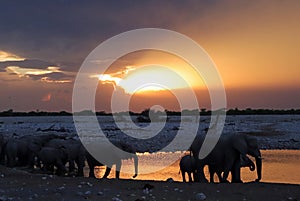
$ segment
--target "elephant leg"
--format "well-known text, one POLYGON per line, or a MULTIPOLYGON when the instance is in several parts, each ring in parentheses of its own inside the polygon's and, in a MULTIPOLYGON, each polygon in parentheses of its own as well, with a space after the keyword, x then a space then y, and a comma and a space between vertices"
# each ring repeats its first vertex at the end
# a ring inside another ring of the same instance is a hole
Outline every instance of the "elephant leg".
POLYGON ((65 174, 66 170, 64 164, 63 165, 62 161, 59 160, 59 162, 58 160, 56 164, 57 168, 57 175, 62 176, 65 174))
POLYGON ((183 171, 181 171, 183 182, 186 182, 185 176, 185 172, 183 171))
POLYGON ((94 170, 94 166, 90 165, 89 166, 89 177, 91 177, 95 178, 94 170))
POLYGON ((106 169, 105 173, 103 177, 103 178, 107 178, 110 173, 111 169, 111 168, 107 166, 106 169))
POLYGON ((70 160, 68 161, 69 163, 69 173, 73 173, 75 170, 75 164, 74 160, 70 160))
POLYGON ((192 175, 191 177, 191 172, 188 172, 189 182, 193 182, 192 175))
POLYGON ((240 176, 240 160, 237 160, 234 164, 232 170, 231 169, 232 177, 232 183, 243 183, 240 176))
POLYGON ((222 177, 220 182, 225 183, 229 182, 227 180, 230 170, 231 169, 229 165, 227 165, 229 164, 225 165, 223 176, 224 177, 222 177))
POLYGON ((229 182, 227 180, 223 180, 222 173, 221 171, 218 171, 216 172, 219 180, 219 182, 223 182, 222 181, 226 183, 229 182))
POLYGON ((193 172, 193 176, 194 182, 199 182, 199 181, 196 170, 193 172))
POLYGON ((208 183, 208 181, 205 176, 204 174, 204 170, 202 169, 204 169, 204 165, 197 163, 196 162, 197 169, 196 167, 197 173, 197 177, 198 181, 204 183, 208 183))
POLYGON ((119 179, 120 175, 120 171, 122 163, 121 160, 120 161, 116 163, 116 179, 119 179))
POLYGON ((210 172, 210 183, 215 183, 214 180, 214 172, 210 172))
POLYGON ((214 176, 215 172, 214 168, 212 168, 209 164, 208 168, 210 176, 210 183, 214 183, 214 176))
POLYGON ((76 160, 77 168, 78 166, 78 171, 77 176, 82 177, 84 176, 83 170, 84 166, 84 162, 79 161, 81 160, 76 160))
POLYGON ((83 157, 78 157, 75 162, 76 162, 78 169, 78 171, 77 176, 82 177, 84 176, 84 172, 83 171, 85 164, 85 158, 83 157))
POLYGON ((227 179, 229 175, 229 172, 232 171, 233 167, 236 163, 237 159, 238 161, 239 167, 240 165, 240 155, 236 156, 236 154, 232 153, 227 153, 225 157, 224 164, 224 170, 222 180, 221 182, 224 183, 228 183, 228 180, 227 179))

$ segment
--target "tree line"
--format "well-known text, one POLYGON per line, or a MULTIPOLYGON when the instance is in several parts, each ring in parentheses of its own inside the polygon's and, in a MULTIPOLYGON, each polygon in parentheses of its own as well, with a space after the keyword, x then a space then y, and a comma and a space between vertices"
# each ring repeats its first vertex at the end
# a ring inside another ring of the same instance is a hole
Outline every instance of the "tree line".
MULTIPOLYGON (((94 112, 90 110, 86 110, 79 112, 73 113, 65 111, 53 112, 41 111, 17 112, 11 109, 4 111, 0 112, 0 117, 19 116, 69 116, 76 115, 87 116, 91 115, 104 116, 110 116, 113 114, 102 111, 94 112)), ((300 115, 300 109, 251 109, 253 108, 241 109, 235 108, 233 109, 228 109, 226 112, 227 115, 300 115)), ((179 115, 187 116, 191 116, 199 114, 205 116, 211 115, 211 111, 206 109, 194 110, 171 111, 167 110, 163 111, 154 111, 147 108, 141 112, 131 112, 133 111, 115 113, 115 115, 120 115, 120 116, 129 114, 134 116, 135 115, 149 116, 151 113, 157 116, 165 115, 170 116, 181 116, 179 115)))

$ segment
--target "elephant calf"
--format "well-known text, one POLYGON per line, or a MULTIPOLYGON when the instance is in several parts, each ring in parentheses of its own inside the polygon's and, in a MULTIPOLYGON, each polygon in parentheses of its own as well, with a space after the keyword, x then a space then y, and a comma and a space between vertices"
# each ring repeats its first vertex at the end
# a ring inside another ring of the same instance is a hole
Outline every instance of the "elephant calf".
POLYGON ((189 182, 191 182, 193 181, 194 178, 194 181, 197 181, 196 174, 196 162, 195 158, 190 155, 186 155, 182 157, 179 164, 180 166, 180 170, 182 175, 183 181, 184 182, 186 182, 185 175, 185 173, 187 173, 189 178, 189 182), (193 179, 192 178, 192 173, 193 175, 193 179))

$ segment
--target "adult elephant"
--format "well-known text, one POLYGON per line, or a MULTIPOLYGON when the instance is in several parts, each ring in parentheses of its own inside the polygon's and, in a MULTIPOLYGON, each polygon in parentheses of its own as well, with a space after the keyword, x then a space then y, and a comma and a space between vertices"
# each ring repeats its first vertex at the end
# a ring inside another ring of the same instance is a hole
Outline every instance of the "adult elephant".
POLYGON ((57 169, 56 172, 57 175, 61 176, 65 174, 66 170, 65 165, 68 159, 68 155, 65 147, 62 146, 58 148, 52 147, 44 147, 39 151, 38 156, 43 165, 42 169, 44 170, 42 171, 50 171, 52 174, 54 171, 54 165, 57 169))
POLYGON ((44 134, 42 135, 27 135, 19 137, 17 136, 13 136, 9 138, 6 144, 5 149, 5 154, 7 157, 7 162, 8 166, 12 167, 17 165, 20 166, 28 166, 32 168, 34 167, 35 157, 41 149, 46 143, 52 139, 57 138, 58 136, 54 134, 44 134))
MULTIPOLYGON (((219 166, 218 165, 212 166, 214 165, 210 165, 208 166, 210 177, 210 182, 213 183, 214 183, 214 174, 216 173, 220 182, 224 181, 223 180, 222 173, 224 170, 221 171, 219 166)), ((255 165, 251 159, 249 157, 240 155, 240 167, 248 167, 250 171, 254 171, 255 169, 255 165)))
MULTIPOLYGON (((240 177, 240 173, 241 155, 245 158, 247 154, 255 158, 256 162, 257 173, 257 177, 256 181, 260 181, 261 179, 262 164, 261 155, 256 139, 250 136, 243 134, 229 134, 227 135, 222 135, 213 150, 204 158, 199 160, 197 164, 197 172, 199 180, 203 182, 207 182, 207 181, 204 175, 203 169, 205 165, 213 166, 215 170, 219 172, 223 172, 222 182, 227 182, 227 178, 230 170, 232 174, 232 182, 242 182, 240 177)), ((203 135, 197 135, 190 148, 194 157, 198 160, 200 149, 202 145, 205 138, 203 135)), ((209 138, 213 138, 213 136, 206 136, 209 140, 209 138)))
POLYGON ((73 174, 75 171, 75 162, 77 166, 77 176, 83 176, 83 169, 85 165, 85 149, 79 140, 71 139, 72 138, 68 139, 53 139, 49 141, 49 142, 45 144, 45 147, 52 147, 58 149, 61 147, 65 147, 66 152, 68 156, 68 160, 64 163, 69 162, 69 174, 73 174))
POLYGON ((95 177, 94 170, 95 166, 107 166, 103 178, 107 178, 110 172, 113 165, 116 165, 116 178, 119 179, 120 175, 120 171, 122 164, 122 160, 131 159, 133 158, 134 162, 135 173, 133 176, 134 179, 137 176, 138 172, 138 158, 135 150, 132 146, 120 141, 115 141, 112 143, 116 146, 106 144, 102 145, 99 147, 97 143, 96 147, 93 153, 97 156, 103 160, 99 161, 92 156, 87 150, 86 155, 86 157, 89 168, 89 177, 95 177), (118 148, 120 149, 122 150, 118 150, 118 148))

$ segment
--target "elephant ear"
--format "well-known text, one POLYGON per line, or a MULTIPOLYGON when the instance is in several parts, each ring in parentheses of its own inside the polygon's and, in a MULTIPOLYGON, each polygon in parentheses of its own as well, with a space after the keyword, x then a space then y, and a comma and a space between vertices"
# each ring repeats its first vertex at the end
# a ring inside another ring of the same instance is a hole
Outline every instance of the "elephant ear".
POLYGON ((238 135, 233 135, 231 141, 232 139, 232 144, 234 149, 241 153, 242 155, 246 155, 247 153, 247 145, 246 136, 244 135, 236 134, 238 135))

